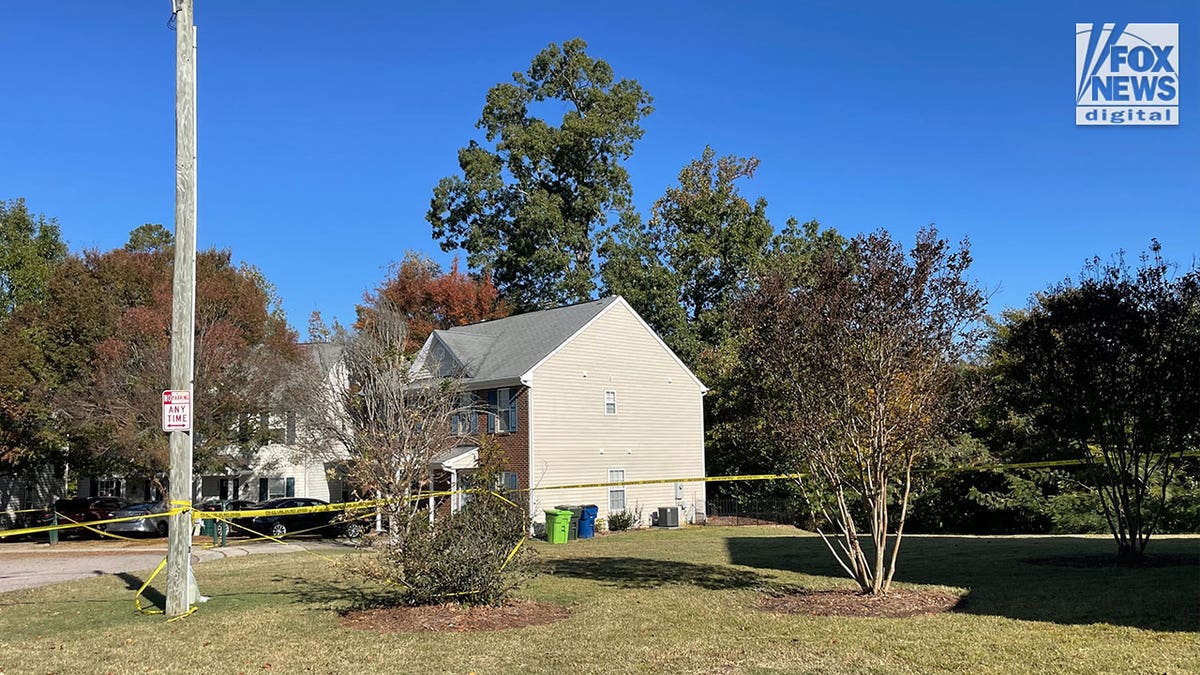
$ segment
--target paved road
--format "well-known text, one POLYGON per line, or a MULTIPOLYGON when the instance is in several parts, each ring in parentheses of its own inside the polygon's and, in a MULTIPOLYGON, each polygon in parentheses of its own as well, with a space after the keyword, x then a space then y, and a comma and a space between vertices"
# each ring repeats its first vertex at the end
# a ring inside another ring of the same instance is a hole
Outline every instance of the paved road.
MULTIPOLYGON (((77 579, 124 572, 135 572, 153 569, 167 553, 165 543, 153 542, 146 545, 130 545, 119 542, 65 542, 54 546, 16 543, 0 544, 0 593, 19 589, 37 587, 77 579)), ((210 549, 194 548, 192 558, 194 563, 244 555, 299 552, 307 548, 339 548, 338 544, 312 541, 305 541, 303 545, 261 542, 210 549)))

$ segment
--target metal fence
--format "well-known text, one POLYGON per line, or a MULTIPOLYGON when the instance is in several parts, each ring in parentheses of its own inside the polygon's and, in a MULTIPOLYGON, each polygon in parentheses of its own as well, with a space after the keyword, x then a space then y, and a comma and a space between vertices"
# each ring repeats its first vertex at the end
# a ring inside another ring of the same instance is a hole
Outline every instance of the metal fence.
POLYGON ((707 525, 757 525, 770 524, 793 525, 797 523, 798 517, 797 505, 794 500, 779 498, 759 498, 750 500, 722 499, 711 499, 707 501, 707 525))

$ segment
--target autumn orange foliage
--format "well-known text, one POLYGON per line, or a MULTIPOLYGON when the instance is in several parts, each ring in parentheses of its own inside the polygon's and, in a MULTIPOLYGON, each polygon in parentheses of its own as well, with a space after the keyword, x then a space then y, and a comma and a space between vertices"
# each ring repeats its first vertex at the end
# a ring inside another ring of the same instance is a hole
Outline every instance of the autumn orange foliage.
POLYGON ((364 298, 365 302, 357 308, 358 317, 354 327, 361 331, 373 318, 372 307, 382 300, 387 302, 399 310, 408 322, 408 334, 404 348, 407 353, 416 352, 433 331, 508 316, 512 310, 499 299, 499 294, 489 275, 476 276, 460 272, 458 257, 454 259, 449 272, 444 272, 435 261, 410 251, 400 263, 393 264, 385 281, 372 293, 367 293, 364 298))

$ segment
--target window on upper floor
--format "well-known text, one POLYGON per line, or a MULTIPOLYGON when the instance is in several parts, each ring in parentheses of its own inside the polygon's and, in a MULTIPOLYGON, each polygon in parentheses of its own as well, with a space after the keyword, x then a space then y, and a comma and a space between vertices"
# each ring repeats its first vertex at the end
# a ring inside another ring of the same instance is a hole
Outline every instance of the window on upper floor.
POLYGON ((616 393, 612 390, 607 390, 604 394, 604 410, 606 416, 617 415, 616 400, 616 393))
POLYGON ((478 432, 478 415, 477 400, 474 394, 464 393, 459 396, 456 405, 456 412, 451 418, 451 432, 455 435, 470 435, 478 432))
POLYGON ((489 392, 487 396, 488 420, 488 433, 512 433, 518 430, 518 398, 516 389, 503 388, 489 392))

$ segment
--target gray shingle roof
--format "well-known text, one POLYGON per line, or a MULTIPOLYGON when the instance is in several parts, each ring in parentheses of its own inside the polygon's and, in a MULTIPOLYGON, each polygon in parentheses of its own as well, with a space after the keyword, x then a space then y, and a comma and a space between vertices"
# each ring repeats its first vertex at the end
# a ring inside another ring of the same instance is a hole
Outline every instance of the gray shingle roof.
POLYGON ((619 296, 613 296, 602 299, 553 309, 537 311, 495 320, 435 331, 430 339, 438 339, 467 370, 468 383, 515 379, 527 372, 606 308, 615 302, 619 296))
POLYGON ((324 372, 328 372, 341 357, 344 350, 342 346, 334 343, 326 342, 312 342, 308 343, 301 343, 301 347, 306 350, 319 365, 324 372))

